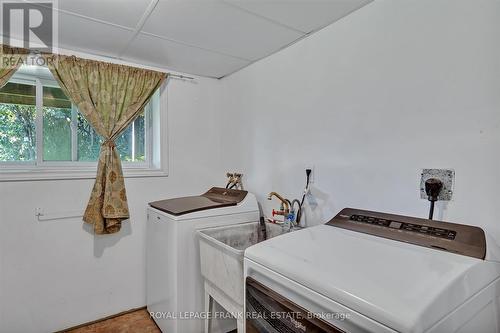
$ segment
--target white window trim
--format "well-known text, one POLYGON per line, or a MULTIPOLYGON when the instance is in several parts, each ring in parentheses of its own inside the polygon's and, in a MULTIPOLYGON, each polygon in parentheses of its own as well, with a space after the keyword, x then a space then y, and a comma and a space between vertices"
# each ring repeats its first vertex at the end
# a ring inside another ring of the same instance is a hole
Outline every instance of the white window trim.
MULTIPOLYGON (((154 108, 158 111, 149 113, 150 120, 148 123, 151 127, 146 138, 146 145, 147 153, 152 158, 147 158, 148 162, 141 163, 129 162, 122 162, 123 173, 125 178, 151 177, 164 177, 168 176, 168 119, 167 115, 168 111, 168 90, 165 82, 159 89, 159 98, 153 100, 153 103, 159 103, 154 108), (154 142, 154 144, 149 144, 149 142, 154 142)), ((70 179, 95 179, 97 168, 97 162, 53 162, 41 161, 41 154, 37 154, 37 165, 32 162, 0 162, 0 182, 9 181, 59 180, 70 179)), ((37 133, 37 148, 39 142, 43 142, 42 133, 37 133)), ((38 114, 42 111, 37 110, 37 116, 36 121, 44 121, 38 114)), ((42 97, 37 91, 37 99, 42 97)), ((18 76, 13 80, 17 81, 18 76)))

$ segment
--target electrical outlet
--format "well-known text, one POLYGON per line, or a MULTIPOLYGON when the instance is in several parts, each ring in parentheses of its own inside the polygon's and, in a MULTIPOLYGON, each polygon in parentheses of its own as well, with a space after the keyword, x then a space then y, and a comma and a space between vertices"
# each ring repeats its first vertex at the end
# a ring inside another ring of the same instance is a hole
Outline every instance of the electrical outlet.
POLYGON ((455 171, 452 169, 423 169, 421 174, 420 189, 421 199, 428 199, 427 195, 425 191, 425 183, 427 179, 432 178, 436 178, 442 181, 443 187, 438 197, 438 201, 450 201, 452 198, 454 182, 455 175, 455 171))
POLYGON ((311 184, 315 182, 315 169, 314 165, 310 165, 306 167, 305 170, 310 169, 311 171, 311 173, 309 179, 309 183, 311 184))

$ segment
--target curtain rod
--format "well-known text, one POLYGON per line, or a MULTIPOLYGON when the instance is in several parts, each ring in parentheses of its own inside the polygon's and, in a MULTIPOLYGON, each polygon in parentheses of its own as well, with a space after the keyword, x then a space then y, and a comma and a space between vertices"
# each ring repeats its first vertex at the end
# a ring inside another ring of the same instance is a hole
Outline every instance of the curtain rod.
POLYGON ((183 79, 194 80, 195 78, 187 76, 175 74, 169 74, 168 76, 174 77, 176 78, 183 79))
MULTIPOLYGON (((181 79, 193 80, 196 78, 192 77, 178 74, 173 74, 169 73, 168 76, 169 76, 181 79)), ((40 54, 36 52, 30 52, 30 56, 31 54, 34 55, 36 57, 40 56, 40 54)), ((124 66, 135 67, 135 66, 131 64, 127 64, 124 66)), ((108 62, 113 63, 108 60, 109 61, 104 60, 104 62, 108 62)), ((93 60, 95 59, 83 58, 86 59, 93 60)), ((97 61, 103 61, 101 60, 94 60, 97 61)), ((0 44, 0 46, 3 46, 3 44, 0 44)))

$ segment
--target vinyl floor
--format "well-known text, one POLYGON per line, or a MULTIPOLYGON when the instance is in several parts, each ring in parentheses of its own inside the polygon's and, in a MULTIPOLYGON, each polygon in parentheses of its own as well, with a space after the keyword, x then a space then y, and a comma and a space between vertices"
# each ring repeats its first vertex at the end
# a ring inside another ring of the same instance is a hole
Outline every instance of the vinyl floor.
POLYGON ((124 314, 110 319, 109 319, 66 331, 64 333, 162 333, 160 331, 145 309, 124 314))

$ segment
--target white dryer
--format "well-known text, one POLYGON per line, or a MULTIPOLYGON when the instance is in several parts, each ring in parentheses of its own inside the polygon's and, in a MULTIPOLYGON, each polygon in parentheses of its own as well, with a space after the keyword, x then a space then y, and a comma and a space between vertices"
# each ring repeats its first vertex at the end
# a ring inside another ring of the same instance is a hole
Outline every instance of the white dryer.
POLYGON ((245 253, 246 333, 261 332, 378 332, 429 333, 467 332, 500 333, 500 263, 485 259, 486 249, 485 235, 482 229, 470 226, 353 209, 345 209, 328 223, 277 237, 248 248, 245 253))
POLYGON ((148 208, 146 254, 147 290, 147 307, 154 320, 163 332, 174 333, 200 333, 204 331, 204 294, 203 283, 200 271, 199 246, 196 234, 196 229, 259 221, 259 210, 255 196, 247 191, 221 188, 214 187, 202 195, 164 200, 150 203, 148 208))

